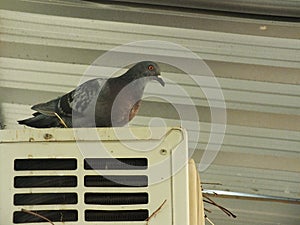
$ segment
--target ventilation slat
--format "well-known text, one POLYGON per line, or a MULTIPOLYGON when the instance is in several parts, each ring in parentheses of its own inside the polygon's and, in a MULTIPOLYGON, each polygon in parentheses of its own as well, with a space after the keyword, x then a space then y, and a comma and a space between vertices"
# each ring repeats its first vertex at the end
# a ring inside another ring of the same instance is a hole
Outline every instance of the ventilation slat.
MULTIPOLYGON (((55 222, 63 222, 74 221, 78 221, 78 212, 75 210, 40 210, 36 211, 33 211, 33 212, 45 217, 49 219, 50 221, 55 222)), ((44 222, 48 222, 43 219, 34 215, 25 212, 19 211, 15 211, 13 217, 13 222, 18 224, 19 223, 27 223, 44 222)))
POLYGON ((144 175, 123 175, 125 176, 117 175, 111 175, 107 176, 85 176, 84 181, 85 186, 88 187, 147 187, 148 185, 148 177, 144 175))
POLYGON ((76 187, 77 185, 77 177, 75 176, 18 176, 14 178, 14 187, 17 188, 28 188, 47 187, 76 187))
POLYGON ((17 171, 40 170, 76 170, 77 168, 77 160, 75 159, 48 159, 44 158, 42 159, 15 159, 14 162, 14 169, 17 171))
POLYGON ((28 194, 15 194, 14 197, 14 205, 45 205, 64 204, 77 204, 78 200, 78 197, 76 193, 32 193, 28 194))
POLYGON ((88 221, 143 221, 147 219, 148 217, 148 210, 140 209, 142 210, 86 210, 85 213, 85 220, 88 221))
POLYGON ((85 203, 88 204, 110 205, 122 205, 141 204, 147 204, 148 202, 148 193, 86 193, 85 196, 85 203))
POLYGON ((148 162, 147 158, 88 158, 84 160, 84 169, 89 170, 143 170, 147 169, 148 163, 148 162))

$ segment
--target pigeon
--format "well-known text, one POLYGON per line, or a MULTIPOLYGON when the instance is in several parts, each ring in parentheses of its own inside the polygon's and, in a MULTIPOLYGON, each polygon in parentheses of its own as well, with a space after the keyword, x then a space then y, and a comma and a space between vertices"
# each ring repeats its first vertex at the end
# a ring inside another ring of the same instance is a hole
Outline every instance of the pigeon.
POLYGON ((36 111, 31 118, 17 121, 18 123, 32 127, 39 128, 62 127, 120 127, 125 125, 135 117, 141 105, 141 100, 147 83, 154 80, 159 82, 162 86, 166 85, 160 74, 160 69, 156 62, 148 61, 143 61, 136 64, 121 76, 105 79, 101 78, 91 79, 80 85, 75 89, 68 93, 62 96, 45 103, 34 105, 31 109, 36 111))

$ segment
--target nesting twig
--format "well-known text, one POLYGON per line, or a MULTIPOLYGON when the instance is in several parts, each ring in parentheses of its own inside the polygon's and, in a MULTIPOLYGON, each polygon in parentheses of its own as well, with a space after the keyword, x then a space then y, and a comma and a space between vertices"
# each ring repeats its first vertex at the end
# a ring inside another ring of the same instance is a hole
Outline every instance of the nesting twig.
POLYGON ((222 206, 218 204, 210 198, 207 195, 203 194, 203 198, 205 198, 208 200, 203 199, 203 202, 205 202, 209 204, 213 205, 217 207, 227 215, 230 217, 230 216, 234 218, 236 218, 236 215, 234 214, 229 210, 222 206))
POLYGON ((207 213, 211 213, 213 212, 209 210, 205 208, 204 207, 204 211, 209 212, 207 213))
POLYGON ((55 112, 54 113, 54 114, 59 120, 62 125, 66 128, 68 128, 68 127, 62 118, 55 112))
POLYGON ((46 217, 39 214, 31 211, 29 210, 23 209, 22 207, 21 211, 25 213, 27 213, 40 218, 48 222, 52 225, 55 225, 51 220, 46 217))
POLYGON ((214 185, 220 185, 221 187, 222 183, 214 182, 201 182, 201 184, 214 185))
POLYGON ((205 215, 205 219, 212 225, 214 225, 214 223, 206 216, 208 215, 205 215))
MULTIPOLYGON (((229 210, 222 206, 218 204, 210 198, 205 194, 203 193, 203 198, 205 198, 208 200, 203 199, 203 202, 213 205, 217 207, 227 215, 230 217, 236 218, 236 215, 234 214, 229 210)), ((221 183, 205 183, 201 183, 201 187, 202 191, 203 191, 202 184, 207 184, 222 185, 221 183)), ((209 212, 211 211, 204 208, 205 211, 209 212)), ((218 194, 214 192, 214 195, 217 196, 218 194)), ((206 218, 207 218, 206 214, 205 217, 206 218)))
POLYGON ((166 198, 161 205, 144 221, 148 221, 146 223, 146 225, 149 225, 149 221, 158 214, 158 213, 162 208, 166 202, 167 200, 166 198))

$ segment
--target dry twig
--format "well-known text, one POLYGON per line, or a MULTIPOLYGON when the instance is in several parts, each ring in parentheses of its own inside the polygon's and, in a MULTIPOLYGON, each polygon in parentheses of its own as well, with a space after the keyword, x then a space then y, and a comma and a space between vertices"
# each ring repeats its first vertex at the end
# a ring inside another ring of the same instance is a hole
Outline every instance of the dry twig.
POLYGON ((62 125, 66 128, 68 128, 68 127, 62 118, 55 112, 54 115, 58 118, 62 125))
POLYGON ((222 186, 222 183, 212 182, 201 182, 201 184, 210 185, 218 185, 222 186))
POLYGON ((205 208, 204 208, 204 212, 205 211, 209 213, 213 212, 209 210, 205 208))
POLYGON ((52 225, 55 225, 51 220, 46 217, 43 216, 37 213, 33 212, 29 210, 23 209, 22 207, 21 211, 25 213, 27 213, 40 218, 43 219, 48 222, 52 225))
POLYGON ((236 218, 236 215, 234 214, 229 210, 222 206, 218 204, 210 198, 207 195, 203 194, 203 198, 205 198, 208 200, 203 199, 203 201, 209 204, 211 204, 217 207, 223 211, 224 213, 230 217, 230 216, 234 218, 236 218))
POLYGON ((205 214, 205 218, 211 225, 215 225, 214 224, 205 214))
MULTIPOLYGON (((208 200, 203 199, 203 202, 205 202, 209 204, 213 205, 217 207, 227 215, 230 217, 230 216, 234 218, 236 218, 236 215, 234 214, 229 210, 222 206, 218 204, 210 198, 205 194, 203 193, 203 198, 205 198, 208 200)), ((211 183, 209 184, 219 185, 223 185, 220 183, 211 183)), ((202 184, 204 183, 201 183, 201 187, 202 191, 203 191, 202 184)), ((205 211, 210 212, 210 211, 204 208, 205 211)), ((215 193, 213 194, 216 196, 219 194, 215 193)), ((208 220, 207 216, 206 217, 208 220)), ((206 184, 208 184, 207 182, 206 184)), ((209 222, 211 222, 210 220, 209 222)))
POLYGON ((146 225, 149 225, 149 221, 158 214, 158 213, 162 208, 166 202, 167 200, 166 198, 161 205, 144 221, 148 221, 146 223, 146 225))

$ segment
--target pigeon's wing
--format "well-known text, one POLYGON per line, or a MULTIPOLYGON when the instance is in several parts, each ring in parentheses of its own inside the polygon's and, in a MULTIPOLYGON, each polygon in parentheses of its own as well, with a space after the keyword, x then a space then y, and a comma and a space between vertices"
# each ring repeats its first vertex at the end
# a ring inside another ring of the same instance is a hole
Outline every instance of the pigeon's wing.
POLYGON ((73 112, 83 115, 89 110, 90 110, 90 107, 93 107, 97 100, 99 93, 103 91, 102 88, 104 87, 106 80, 101 78, 97 78, 88 81, 84 83, 79 86, 74 90, 66 94, 59 99, 57 106, 58 114, 65 116, 71 116, 73 112))
POLYGON ((58 98, 45 103, 38 104, 33 106, 32 109, 44 115, 51 116, 55 116, 55 112, 56 113, 61 116, 70 117, 72 116, 72 112, 76 112, 78 114, 84 114, 89 108, 97 99, 99 93, 106 80, 101 78, 97 78, 88 81, 82 84, 72 91, 58 98))

